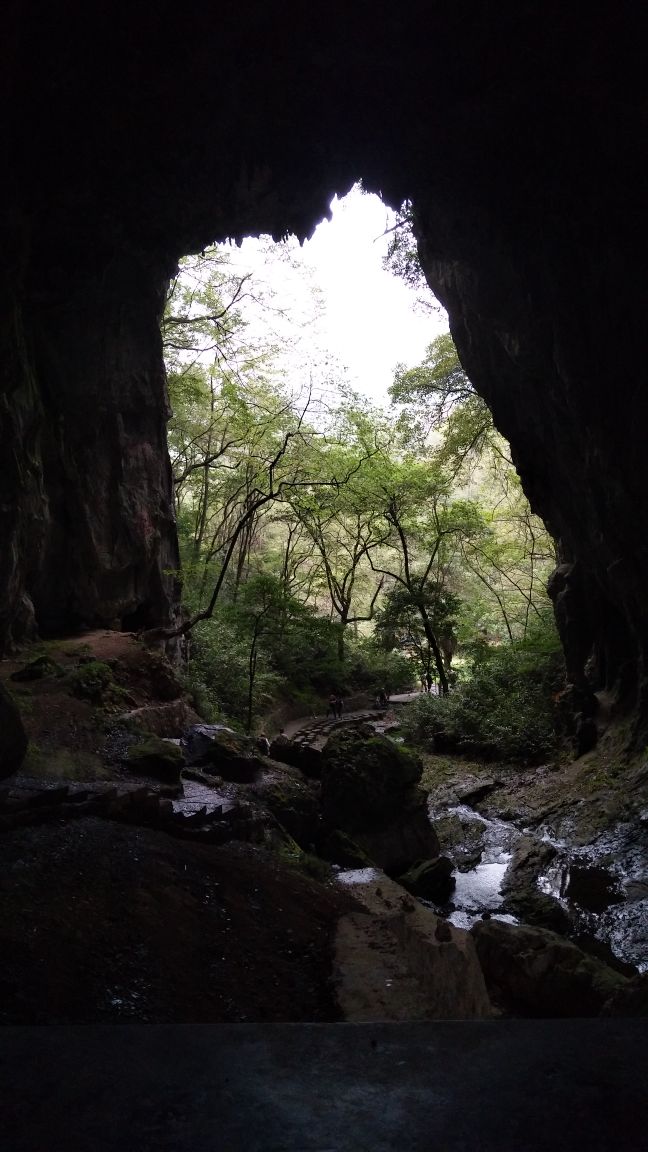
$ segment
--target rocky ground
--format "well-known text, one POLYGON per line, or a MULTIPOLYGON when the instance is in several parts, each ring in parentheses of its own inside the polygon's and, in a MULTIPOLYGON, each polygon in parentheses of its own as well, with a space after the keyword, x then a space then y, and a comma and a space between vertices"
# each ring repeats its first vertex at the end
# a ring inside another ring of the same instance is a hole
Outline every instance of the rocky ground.
MULTIPOLYGON (((375 734, 396 722, 369 710, 335 721, 311 718, 273 742, 270 758, 260 756, 236 734, 220 733, 217 761, 200 760, 202 735, 180 748, 157 737, 178 738, 198 720, 165 660, 126 634, 100 632, 35 648, 19 661, 1 663, 0 676, 18 703, 30 741, 26 761, 0 785, 0 1021, 5 1023, 430 1019, 498 1014, 547 1015, 606 1011, 621 996, 628 1011, 642 1010, 646 984, 634 989, 632 968, 576 947, 573 928, 556 893, 539 891, 538 877, 557 856, 546 831, 584 846, 624 819, 631 828, 640 826, 647 777, 641 762, 621 768, 610 746, 557 773, 547 766, 525 771, 450 758, 427 757, 420 788, 420 763, 375 734), (487 826, 512 830, 496 859, 501 891, 491 910, 492 885, 482 897, 474 879, 489 869, 487 826), (470 916, 452 911, 468 884, 470 916), (527 934, 504 920, 523 920, 527 934), (486 922, 492 911, 513 914, 486 922)), ((639 912, 648 893, 639 882, 627 898, 639 912)))
POLYGON ((159 822, 160 794, 174 790, 128 769, 121 756, 138 731, 122 716, 144 711, 146 728, 161 712, 170 726, 198 719, 181 699, 181 688, 157 653, 144 650, 133 637, 108 631, 38 647, 18 661, 1 663, 0 676, 17 700, 31 742, 23 767, 0 784, 0 1021, 7 1024, 136 1020, 145 1021, 336 1020, 340 1016, 330 981, 336 924, 353 901, 342 889, 309 876, 296 860, 253 842, 249 829, 220 843, 209 843, 209 831, 174 826, 172 831, 141 825, 159 822), (94 661, 109 665, 114 675, 102 696, 76 695, 74 678, 94 661), (11 681, 11 674, 45 655, 61 672, 38 679, 11 681), (132 815, 114 811, 124 794, 133 796, 132 815), (146 816, 146 792, 154 814, 146 816))

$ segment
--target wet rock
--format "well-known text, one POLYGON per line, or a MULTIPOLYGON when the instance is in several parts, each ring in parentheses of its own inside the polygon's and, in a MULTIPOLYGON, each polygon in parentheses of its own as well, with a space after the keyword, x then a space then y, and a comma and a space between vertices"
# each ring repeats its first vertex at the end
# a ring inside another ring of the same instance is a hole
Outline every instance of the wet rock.
POLYGON ((64 671, 56 662, 46 655, 43 655, 31 661, 27 664, 13 673, 10 678, 15 682, 26 682, 50 678, 57 678, 64 675, 64 671))
POLYGON ((185 762, 182 750, 176 745, 152 735, 146 740, 134 745, 129 750, 127 763, 130 770, 137 774, 149 775, 166 783, 176 783, 180 781, 180 774, 185 762))
POLYGON ((469 871, 479 864, 483 853, 485 825, 478 820, 463 820, 455 813, 439 818, 434 818, 434 828, 439 840, 441 851, 450 855, 458 871, 463 872, 469 871))
POLYGON ((541 928, 510 924, 492 919, 476 923, 471 930, 489 993, 494 1002, 507 1014, 528 1017, 587 1017, 601 1014, 605 1006, 626 987, 628 981, 625 977, 555 933, 541 928))
POLYGON ((611 872, 604 868, 587 863, 580 863, 571 862, 568 869, 568 878, 565 893, 566 897, 582 908, 594 912, 601 912, 611 905, 623 902, 624 897, 619 888, 617 879, 611 872))
POLYGON ((504 909, 528 924, 558 932, 567 932, 571 926, 570 917, 557 899, 541 891, 538 886, 538 877, 556 855, 554 846, 525 835, 517 844, 503 881, 501 890, 504 897, 504 909))
POLYGON ((28 741, 18 708, 4 686, 0 682, 0 778, 9 775, 19 767, 23 760, 27 751, 28 741))
POLYGON ((397 879, 412 895, 434 902, 442 904, 448 901, 456 885, 453 873, 453 863, 446 857, 441 856, 436 859, 423 861, 415 865, 397 879))
POLYGON ((486 779, 474 784, 472 783, 467 786, 458 788, 457 795, 459 802, 470 806, 474 806, 484 799, 499 787, 501 786, 501 782, 491 779, 486 779))

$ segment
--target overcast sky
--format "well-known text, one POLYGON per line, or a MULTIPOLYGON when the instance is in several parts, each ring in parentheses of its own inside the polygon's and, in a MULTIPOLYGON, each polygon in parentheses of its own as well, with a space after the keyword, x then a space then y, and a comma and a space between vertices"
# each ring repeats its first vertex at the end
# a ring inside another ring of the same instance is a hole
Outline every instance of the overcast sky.
POLYGON ((441 332, 448 330, 447 318, 440 307, 435 315, 417 307, 415 292, 381 266, 390 238, 383 233, 394 224, 394 214, 375 196, 354 188, 344 199, 331 202, 332 220, 322 222, 302 248, 293 239, 283 251, 263 240, 247 239, 232 259, 238 268, 249 267, 272 287, 294 330, 302 324, 301 353, 314 364, 332 358, 348 370, 348 381, 379 403, 385 402, 396 364, 415 365, 421 360, 429 343, 441 332))

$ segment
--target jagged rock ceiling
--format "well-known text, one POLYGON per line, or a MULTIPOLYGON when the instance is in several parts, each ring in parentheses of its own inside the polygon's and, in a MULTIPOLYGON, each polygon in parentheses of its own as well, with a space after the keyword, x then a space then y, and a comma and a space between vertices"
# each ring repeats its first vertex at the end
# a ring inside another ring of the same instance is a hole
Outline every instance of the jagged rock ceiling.
POLYGON ((308 234, 324 214, 333 191, 344 193, 358 177, 396 206, 407 196, 415 203, 423 262, 432 287, 447 306, 463 362, 510 440, 529 497, 562 542, 567 568, 559 590, 572 679, 586 693, 584 665, 589 654, 589 684, 641 699, 648 628, 646 518, 644 487, 646 312, 645 144, 647 111, 640 6, 618 2, 602 16, 564 3, 459 2, 388 5, 337 0, 327 4, 239 2, 57 4, 9 0, 3 12, 3 238, 0 415, 4 449, 0 461, 0 642, 7 644, 37 622, 45 631, 91 621, 160 622, 171 612, 176 551, 165 443, 165 400, 158 323, 166 279, 181 254, 215 240, 252 232, 308 234))

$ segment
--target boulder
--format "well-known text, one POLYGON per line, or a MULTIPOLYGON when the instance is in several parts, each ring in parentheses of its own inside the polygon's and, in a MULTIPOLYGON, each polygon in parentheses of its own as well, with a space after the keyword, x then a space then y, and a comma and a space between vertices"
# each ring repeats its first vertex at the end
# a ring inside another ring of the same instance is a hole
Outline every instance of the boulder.
POLYGON ((453 875, 453 863, 446 857, 442 856, 435 859, 419 862, 398 878, 398 882, 414 896, 439 904, 447 903, 457 885, 453 875))
POLYGON ((421 789, 416 788, 411 790, 403 799, 400 806, 392 814, 392 819, 383 825, 355 832, 352 838, 372 861, 391 876, 397 876, 406 871, 414 862, 437 857, 440 851, 438 839, 429 819, 427 805, 427 794, 421 789))
POLYGON ((178 783, 180 779, 180 774, 185 762, 184 754, 178 745, 151 735, 146 740, 134 745, 129 749, 127 763, 130 770, 136 774, 147 775, 151 776, 166 783, 178 783))
POLYGON ((627 978, 553 932, 541 928, 524 925, 513 925, 493 919, 475 923, 471 931, 491 999, 506 1013, 515 1016, 543 1018, 588 1017, 601 1015, 604 1006, 628 985, 627 978))
POLYGON ((478 820, 463 819, 453 813, 442 817, 434 819, 434 828, 439 840, 442 852, 449 854, 457 870, 461 872, 466 872, 471 870, 479 864, 483 853, 485 824, 478 820))
POLYGON ((603 1010, 602 1015, 616 1017, 637 1017, 644 1018, 648 1017, 648 971, 628 979, 625 985, 620 985, 613 993, 603 1010))
POLYGON ((191 727, 182 739, 181 743, 188 765, 202 768, 205 772, 217 774, 225 780, 240 783, 249 783, 258 779, 267 768, 268 764, 267 759, 258 754, 254 740, 250 737, 237 733, 223 725, 198 724, 191 727))
POLYGON ((336 732, 325 746, 322 758, 322 810, 325 826, 345 832, 375 864, 392 876, 405 872, 415 861, 437 857, 439 853, 438 840, 429 820, 426 793, 416 786, 422 774, 422 763, 415 754, 364 728, 336 732))
POLYGON ((487 1018, 494 1015, 471 935, 438 917, 429 909, 409 897, 400 886, 379 873, 373 882, 346 882, 345 888, 357 907, 338 921, 333 966, 333 982, 343 1019, 352 1022, 487 1018))
POLYGON ((503 881, 501 890, 504 897, 503 909, 531 925, 557 932, 567 932, 571 927, 570 917, 559 901, 539 889, 537 879, 557 853, 554 847, 530 836, 524 836, 517 843, 503 881))
POLYGON ((361 848, 346 834, 338 829, 326 833, 317 844, 318 854, 326 860, 344 869, 363 869, 372 866, 373 862, 361 848))
POLYGON ((152 693, 156 699, 167 702, 175 700, 182 696, 184 689, 172 666, 162 653, 150 652, 147 658, 146 669, 150 682, 152 693))
POLYGON ((297 740, 292 740, 286 736, 280 735, 270 742, 270 756, 275 760, 296 767, 307 777, 313 779, 320 779, 322 771, 322 751, 303 741, 297 740))
POLYGON ((20 767, 27 751, 28 741, 18 708, 4 686, 0 682, 0 778, 8 776, 20 767))
POLYGON ((322 811, 327 822, 350 833, 386 826, 393 821, 396 813, 406 805, 407 798, 414 792, 422 774, 422 762, 417 755, 384 737, 366 734, 372 730, 362 729, 335 732, 324 747, 322 758, 322 811))
POLYGON ((119 720, 135 726, 143 731, 160 737, 179 738, 191 727, 199 723, 199 717, 185 699, 178 699, 164 703, 146 705, 132 710, 122 715, 119 720))
POLYGON ((309 850, 317 839, 320 826, 319 797, 317 785, 305 780, 297 770, 266 759, 264 767, 271 770, 262 780, 252 786, 251 793, 257 797, 261 805, 271 813, 281 826, 302 849, 309 850))

